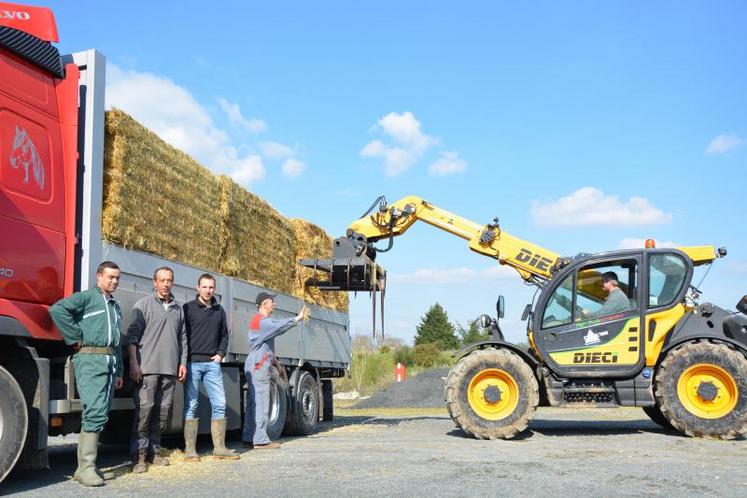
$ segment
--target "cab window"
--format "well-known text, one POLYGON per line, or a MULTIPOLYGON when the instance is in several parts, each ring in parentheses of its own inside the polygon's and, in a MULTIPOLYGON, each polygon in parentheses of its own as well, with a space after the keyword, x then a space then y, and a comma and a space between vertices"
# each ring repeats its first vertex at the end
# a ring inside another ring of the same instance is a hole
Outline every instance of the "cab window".
POLYGON ((638 281, 639 281, 637 260, 619 260, 599 264, 599 263, 580 268, 576 273, 568 276, 555 289, 549 300, 542 317, 542 328, 546 329, 594 318, 617 314, 637 307, 638 281))
POLYGON ((571 274, 555 289, 544 311, 542 322, 542 328, 550 328, 570 323, 572 322, 573 279, 574 275, 571 274))
POLYGON ((577 272, 576 305, 574 316, 575 321, 580 321, 591 318, 598 318, 623 312, 637 307, 638 277, 637 261, 633 260, 623 260, 598 264, 582 268, 577 272))
POLYGON ((685 283, 687 276, 687 267, 681 257, 673 254, 654 254, 649 257, 649 294, 648 307, 653 308, 671 305, 680 293, 685 283))

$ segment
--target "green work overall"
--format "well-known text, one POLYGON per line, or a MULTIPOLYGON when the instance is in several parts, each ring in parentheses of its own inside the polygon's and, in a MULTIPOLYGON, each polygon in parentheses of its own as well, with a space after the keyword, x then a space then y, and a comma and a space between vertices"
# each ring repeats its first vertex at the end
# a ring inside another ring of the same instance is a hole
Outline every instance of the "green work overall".
POLYGON ((50 309, 50 314, 67 344, 79 343, 81 347, 73 356, 76 384, 83 407, 82 418, 82 430, 86 432, 101 432, 108 419, 108 414, 111 407, 116 378, 121 378, 123 374, 122 356, 120 347, 121 325, 121 310, 117 302, 111 297, 107 298, 99 287, 74 294, 54 304, 50 309))

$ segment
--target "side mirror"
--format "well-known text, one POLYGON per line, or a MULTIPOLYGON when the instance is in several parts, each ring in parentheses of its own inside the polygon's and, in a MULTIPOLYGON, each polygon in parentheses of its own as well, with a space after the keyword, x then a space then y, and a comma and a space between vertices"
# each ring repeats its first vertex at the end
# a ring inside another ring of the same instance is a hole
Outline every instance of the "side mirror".
POLYGON ((532 310, 532 306, 531 304, 527 304, 523 311, 521 319, 522 321, 526 321, 529 317, 531 314, 532 310))
POLYGON ((745 314, 747 314, 747 295, 746 295, 742 297, 742 298, 738 303, 736 307, 741 312, 745 314))
POLYGON ((486 314, 482 314, 480 317, 480 324, 483 329, 488 328, 490 327, 491 323, 491 318, 486 314))
POLYGON ((502 295, 501 294, 498 298, 496 305, 497 318, 503 318, 505 314, 505 307, 504 296, 502 295))

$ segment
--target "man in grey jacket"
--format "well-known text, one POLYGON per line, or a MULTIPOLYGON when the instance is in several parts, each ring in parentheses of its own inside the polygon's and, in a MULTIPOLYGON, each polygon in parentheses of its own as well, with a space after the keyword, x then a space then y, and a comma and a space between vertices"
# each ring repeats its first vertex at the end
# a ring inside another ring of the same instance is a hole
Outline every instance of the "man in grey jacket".
POLYGON ((249 326, 249 353, 245 362, 245 374, 248 385, 244 426, 241 440, 246 444, 252 445, 254 449, 274 449, 279 448, 279 444, 270 440, 267 433, 269 412, 270 384, 274 354, 274 339, 287 331, 303 319, 306 313, 305 303, 296 317, 280 320, 270 318, 275 306, 275 295, 265 292, 260 292, 255 300, 259 311, 252 319, 249 326))
POLYGON ((127 333, 127 342, 129 350, 130 378, 138 384, 133 397, 135 408, 133 419, 133 431, 130 449, 134 464, 133 473, 146 472, 146 459, 151 455, 153 465, 169 465, 168 459, 159 456, 161 432, 167 428, 176 381, 184 382, 187 371, 187 338, 182 305, 171 294, 174 277, 173 271, 167 267, 160 267, 154 273, 153 282, 155 289, 154 293, 139 300, 133 308, 132 320, 127 333))
POLYGON ((603 289, 608 295, 603 305, 598 311, 588 314, 588 316, 593 318, 606 316, 618 313, 631 307, 631 303, 623 291, 619 287, 619 283, 617 274, 611 270, 602 274, 602 281, 603 289))

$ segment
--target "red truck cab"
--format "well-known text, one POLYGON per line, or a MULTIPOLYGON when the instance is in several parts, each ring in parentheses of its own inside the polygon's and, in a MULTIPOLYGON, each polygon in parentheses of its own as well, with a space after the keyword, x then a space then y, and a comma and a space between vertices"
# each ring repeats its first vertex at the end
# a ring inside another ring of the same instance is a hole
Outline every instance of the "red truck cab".
POLYGON ((0 161, 0 284, 0 315, 13 317, 27 329, 32 338, 61 339, 48 317, 47 306, 73 290, 75 239, 75 206, 77 145, 78 69, 73 63, 63 67, 58 51, 51 43, 58 41, 54 17, 49 9, 0 3, 0 161))
POLYGON ((0 481, 21 460, 29 467, 46 466, 46 445, 49 423, 50 365, 62 364, 69 353, 48 314, 48 306, 74 290, 76 267, 76 233, 79 70, 75 64, 65 64, 53 42, 58 42, 57 27, 50 9, 0 3, 0 400, 0 481))

